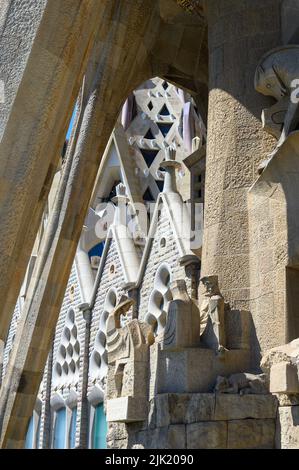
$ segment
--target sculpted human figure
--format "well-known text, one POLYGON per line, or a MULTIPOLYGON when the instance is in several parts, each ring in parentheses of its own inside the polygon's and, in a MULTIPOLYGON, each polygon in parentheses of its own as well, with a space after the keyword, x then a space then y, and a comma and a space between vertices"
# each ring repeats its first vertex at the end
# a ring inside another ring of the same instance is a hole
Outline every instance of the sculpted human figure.
POLYGON ((199 346, 200 340, 200 329, 201 327, 199 309, 197 303, 189 297, 185 280, 180 279, 173 282, 171 286, 172 299, 169 303, 167 311, 167 316, 166 323, 162 338, 162 341, 164 349, 173 350, 179 350, 185 348, 199 346))
POLYGON ((225 351, 226 341, 224 318, 224 299, 220 292, 218 284, 218 276, 208 276, 201 278, 200 282, 205 286, 205 290, 203 294, 204 298, 200 308, 200 314, 201 322, 207 321, 207 326, 202 335, 203 343, 210 347, 214 348, 220 352, 225 351), (209 323, 213 327, 209 328, 209 323))
MULTIPOLYGON (((296 93, 296 89, 299 85, 299 45, 289 45, 276 48, 271 50, 263 56, 258 65, 256 70, 254 84, 257 91, 265 95, 274 97, 277 101, 282 103, 282 109, 280 114, 284 114, 284 118, 281 131, 281 134, 275 149, 260 166, 260 171, 267 166, 268 163, 285 141, 289 134, 297 128, 299 122, 298 97, 296 93)), ((276 106, 275 111, 273 108, 273 113, 279 119, 279 113, 276 106)), ((273 124, 276 120, 273 115, 273 124)))
POLYGON ((107 321, 107 341, 108 363, 108 388, 107 393, 108 397, 135 396, 136 390, 142 391, 141 383, 144 385, 145 381, 138 383, 141 378, 140 365, 142 370, 146 374, 147 364, 147 352, 150 345, 154 342, 154 338, 152 328, 148 325, 135 319, 129 320, 123 327, 121 324, 121 315, 126 316, 128 312, 134 304, 134 300, 123 295, 119 303, 109 315, 107 321))

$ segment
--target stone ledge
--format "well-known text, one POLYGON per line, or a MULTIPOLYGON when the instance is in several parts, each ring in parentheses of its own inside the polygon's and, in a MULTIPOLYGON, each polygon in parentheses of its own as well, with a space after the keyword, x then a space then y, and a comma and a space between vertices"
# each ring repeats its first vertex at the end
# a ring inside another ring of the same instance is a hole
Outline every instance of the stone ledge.
POLYGON ((276 397, 270 395, 245 395, 217 394, 216 397, 216 402, 214 420, 242 420, 247 418, 264 419, 274 419, 276 418, 278 403, 276 397))
POLYGON ((227 446, 227 423, 223 421, 219 421, 217 422, 209 422, 195 423, 187 425, 186 431, 187 437, 187 449, 225 449, 227 446))
POLYGON ((236 420, 228 421, 228 434, 227 449, 273 449, 275 441, 275 419, 244 419, 242 420, 236 420))
MULTIPOLYGON (((123 428, 120 433, 114 430, 115 439, 110 439, 114 436, 111 433, 108 442, 109 448, 121 448, 125 445, 129 448, 162 449, 270 449, 274 448, 275 438, 275 419, 256 419, 248 418, 246 419, 224 421, 204 421, 185 425, 183 424, 165 426, 145 431, 133 432, 129 435, 123 434, 123 428)), ((292 442, 295 449, 295 442, 298 432, 292 442)))
POLYGON ((249 418, 262 419, 272 419, 276 418, 278 403, 277 398, 271 394, 263 395, 245 395, 202 393, 196 393, 194 394, 165 394, 157 395, 155 399, 151 401, 151 417, 152 427, 163 427, 172 424, 187 424, 196 423, 204 421, 224 421, 249 418))

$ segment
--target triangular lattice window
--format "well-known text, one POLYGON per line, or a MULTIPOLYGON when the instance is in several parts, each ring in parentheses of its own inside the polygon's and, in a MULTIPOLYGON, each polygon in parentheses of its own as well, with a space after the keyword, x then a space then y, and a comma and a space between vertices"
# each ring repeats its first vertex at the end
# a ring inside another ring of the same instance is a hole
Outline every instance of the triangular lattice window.
POLYGON ((149 188, 147 188, 143 195, 143 200, 149 202, 151 202, 155 200, 149 188))
POLYGON ((159 150, 144 149, 140 149, 140 153, 141 152, 146 163, 148 167, 150 167, 154 160, 156 156, 159 151, 159 150))
POLYGON ((164 104, 159 113, 160 115, 165 116, 169 116, 170 114, 170 113, 166 105, 164 104))
POLYGON ((160 130, 164 137, 166 137, 166 136, 170 130, 173 124, 171 123, 157 123, 158 126, 160 130))
POLYGON ((164 191, 163 190, 164 184, 164 180, 156 180, 156 183, 158 187, 160 192, 164 191))
POLYGON ((155 137, 152 132, 150 128, 144 137, 145 139, 149 139, 151 140, 155 139, 155 137))

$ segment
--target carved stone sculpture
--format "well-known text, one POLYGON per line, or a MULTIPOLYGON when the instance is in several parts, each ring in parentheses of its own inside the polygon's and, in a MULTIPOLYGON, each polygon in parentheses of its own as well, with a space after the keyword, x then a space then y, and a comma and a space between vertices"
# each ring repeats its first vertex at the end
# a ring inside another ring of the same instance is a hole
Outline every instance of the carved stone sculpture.
POLYGON ((133 299, 122 297, 121 301, 109 315, 107 322, 107 341, 108 363, 107 398, 107 417, 108 421, 130 422, 135 421, 141 421, 146 418, 147 408, 147 379, 149 359, 149 347, 154 341, 154 336, 151 328, 148 324, 141 322, 136 319, 131 320, 122 327, 121 324, 121 315, 126 315, 134 303, 133 299))
POLYGON ((165 327, 162 341, 163 349, 174 350, 178 350, 184 348, 199 346, 200 340, 200 315, 198 305, 188 295, 186 284, 184 280, 176 280, 171 286, 171 291, 173 300, 169 302, 165 327))
POLYGON ((221 352, 225 350, 226 344, 225 324, 224 317, 224 299, 220 292, 218 284, 218 276, 206 276, 200 280, 206 289, 203 294, 204 298, 200 308, 200 316, 202 324, 206 323, 206 327, 201 337, 204 344, 208 347, 217 351, 221 352))
POLYGON ((236 373, 228 377, 218 376, 216 381, 215 392, 222 393, 228 393, 244 395, 245 394, 266 394, 268 393, 266 377, 265 374, 259 374, 257 375, 249 373, 236 373))
POLYGON ((273 97, 280 103, 275 105, 271 108, 263 111, 263 123, 265 128, 273 127, 272 135, 277 135, 279 124, 281 127, 281 133, 276 147, 266 160, 261 163, 259 170, 262 171, 284 142, 290 133, 295 130, 299 123, 298 100, 293 94, 297 86, 298 89, 299 65, 299 45, 288 45, 272 49, 262 57, 257 67, 255 75, 255 89, 264 95, 273 97))

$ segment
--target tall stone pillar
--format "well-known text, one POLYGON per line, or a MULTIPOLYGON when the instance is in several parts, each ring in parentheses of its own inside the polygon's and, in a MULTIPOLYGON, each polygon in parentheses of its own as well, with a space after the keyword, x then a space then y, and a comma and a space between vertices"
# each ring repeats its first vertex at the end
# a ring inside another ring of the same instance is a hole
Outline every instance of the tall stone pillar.
POLYGON ((101 2, 101 8, 96 0, 36 0, 32 2, 2 0, 0 4, 0 153, 0 299, 0 338, 5 340, 11 317, 27 266, 53 177, 56 171, 68 124, 79 89, 92 45, 107 2, 101 2))
MULTIPOLYGON (((209 90, 208 135, 205 198, 205 220, 202 268, 203 275, 218 275, 221 291, 232 308, 239 308, 252 311, 250 264, 252 254, 249 249, 248 191, 257 177, 257 165, 273 148, 274 141, 262 128, 260 117, 262 109, 272 104, 271 100, 259 95, 254 88, 254 75, 257 63, 265 52, 281 43, 280 23, 281 11, 281 0, 210 0, 207 2, 209 33, 209 90)), ((257 365, 259 358, 259 351, 263 346, 264 337, 269 334, 269 325, 257 318, 253 316, 257 336, 254 340, 255 356, 253 360, 257 365)))

